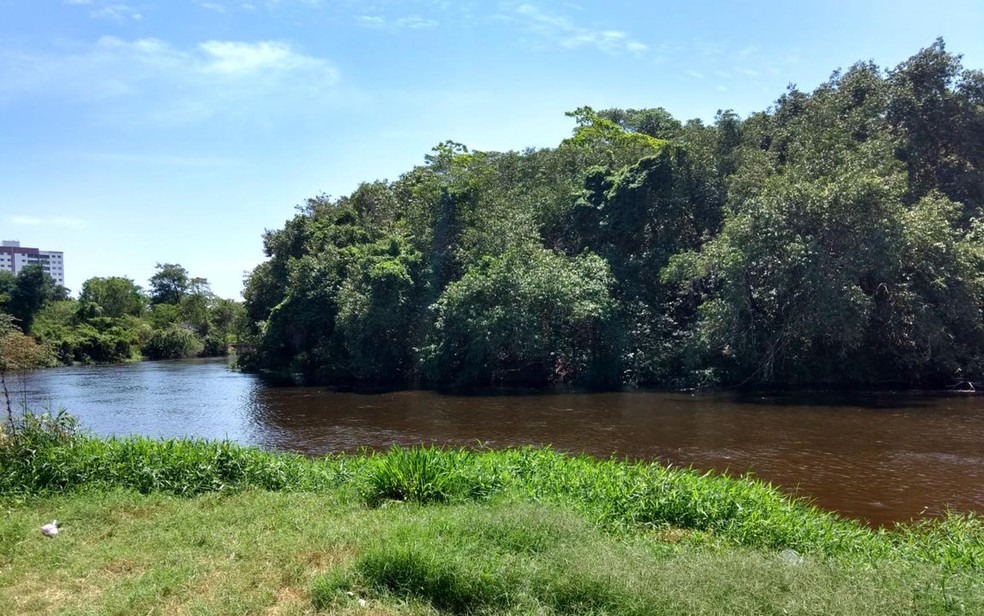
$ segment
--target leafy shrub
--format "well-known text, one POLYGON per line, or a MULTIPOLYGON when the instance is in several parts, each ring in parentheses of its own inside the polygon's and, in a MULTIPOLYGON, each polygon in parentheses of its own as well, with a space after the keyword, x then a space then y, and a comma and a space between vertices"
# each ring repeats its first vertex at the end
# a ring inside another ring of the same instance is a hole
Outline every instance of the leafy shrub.
POLYGON ((143 352, 148 358, 157 360, 164 359, 176 359, 196 356, 203 351, 204 345, 190 328, 178 325, 171 325, 163 329, 156 330, 143 348, 143 352))
POLYGON ((516 382, 540 385, 554 382, 603 383, 616 377, 618 364, 609 347, 608 327, 612 316, 613 304, 609 289, 613 282, 609 268, 603 259, 590 253, 570 259, 549 250, 533 247, 516 247, 501 257, 484 259, 461 278, 448 286, 435 306, 437 318, 431 343, 421 351, 425 372, 434 383, 451 381, 463 385, 516 382))
POLYGON ((447 502, 460 487, 459 466, 455 464, 457 458, 467 456, 465 452, 457 452, 461 456, 432 447, 419 447, 407 449, 395 445, 389 452, 374 459, 367 477, 364 495, 369 504, 376 504, 387 499, 408 501, 420 503, 447 502))

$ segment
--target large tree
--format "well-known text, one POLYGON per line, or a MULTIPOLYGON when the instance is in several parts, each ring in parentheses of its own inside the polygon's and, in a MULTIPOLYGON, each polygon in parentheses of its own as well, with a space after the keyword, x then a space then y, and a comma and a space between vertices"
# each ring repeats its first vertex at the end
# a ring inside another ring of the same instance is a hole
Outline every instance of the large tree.
POLYGON ((17 320, 18 324, 25 333, 29 333, 36 315, 47 303, 58 297, 58 290, 55 281, 46 273, 40 265, 29 265, 22 268, 16 278, 14 287, 10 292, 7 307, 9 313, 17 320))
POLYGON ((126 315, 139 316, 146 310, 146 297, 141 293, 141 288, 130 279, 125 277, 95 277, 86 280, 83 284, 79 299, 83 305, 89 304, 98 307, 97 312, 102 316, 116 318, 126 315))
POLYGON ((178 264, 164 263, 166 264, 157 263, 156 268, 157 272, 150 278, 150 294, 151 302, 155 304, 179 304, 188 292, 191 283, 188 272, 185 268, 178 264))

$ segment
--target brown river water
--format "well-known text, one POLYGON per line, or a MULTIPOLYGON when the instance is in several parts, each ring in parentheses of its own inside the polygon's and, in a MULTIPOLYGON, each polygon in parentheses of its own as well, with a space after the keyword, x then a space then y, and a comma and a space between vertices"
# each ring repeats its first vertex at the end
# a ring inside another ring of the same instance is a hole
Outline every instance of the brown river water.
POLYGON ((580 393, 454 395, 423 391, 344 393, 325 388, 268 386, 255 376, 232 371, 222 361, 206 360, 55 369, 37 372, 12 383, 19 402, 33 409, 68 410, 96 435, 223 438, 267 448, 317 454, 423 443, 496 447, 548 444, 557 450, 607 457, 613 455, 739 475, 747 472, 815 502, 819 507, 879 525, 940 514, 947 509, 984 512, 984 396, 937 393, 800 393, 795 395, 703 394, 637 392, 592 394, 580 393))

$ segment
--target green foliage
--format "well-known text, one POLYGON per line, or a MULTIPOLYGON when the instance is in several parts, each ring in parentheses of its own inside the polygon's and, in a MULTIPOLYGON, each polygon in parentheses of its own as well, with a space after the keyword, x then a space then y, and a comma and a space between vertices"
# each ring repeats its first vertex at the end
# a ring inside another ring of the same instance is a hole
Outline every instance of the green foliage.
POLYGON ((566 115, 574 118, 577 123, 573 136, 563 143, 562 147, 584 150, 587 155, 597 157, 594 164, 606 162, 615 168, 622 167, 648 155, 656 154, 665 142, 644 132, 627 131, 615 122, 606 118, 589 107, 582 107, 566 115))
POLYGON ((348 360, 348 371, 352 378, 364 382, 398 382, 406 378, 413 368, 411 350, 414 326, 421 307, 422 256, 402 238, 390 237, 371 244, 353 247, 349 273, 338 292, 338 313, 336 334, 348 360))
POLYGON ((84 305, 93 305, 87 309, 91 310, 99 316, 114 318, 120 318, 126 315, 139 317, 144 313, 147 303, 147 299, 141 292, 141 288, 128 278, 122 277, 101 278, 97 277, 88 279, 84 282, 79 298, 80 303, 84 305))
POLYGON ((159 492, 186 495, 251 487, 272 490, 323 489, 330 480, 329 474, 307 463, 301 456, 268 453, 230 443, 181 440, 158 441, 147 439, 97 440, 77 433, 74 419, 63 413, 54 416, 27 414, 0 452, 0 465, 4 472, 0 493, 7 494, 49 493, 67 489, 95 490, 113 488, 126 488, 144 493, 159 492))
POLYGON ((681 122, 673 117, 668 111, 661 107, 652 109, 609 109, 598 112, 598 117, 611 121, 627 131, 641 133, 657 139, 666 140, 672 140, 679 137, 683 128, 681 122))
POLYGON ((4 310, 16 319, 20 328, 26 333, 31 333, 33 322, 38 312, 49 302, 55 299, 58 293, 57 287, 53 279, 46 273, 40 265, 29 265, 22 268, 16 277, 13 288, 9 289, 9 295, 4 310))
POLYGON ((63 363, 119 362, 139 357, 142 344, 146 342, 151 332, 150 326, 136 316, 126 315, 117 318, 100 316, 101 311, 91 309, 98 304, 70 300, 51 302, 38 314, 33 333, 41 341, 50 345, 63 363))
POLYGON ((366 500, 371 504, 377 505, 387 499, 413 502, 422 504, 448 501, 457 489, 457 465, 465 454, 458 452, 444 452, 433 448, 421 447, 406 449, 395 446, 384 456, 377 456, 367 478, 367 484, 364 492, 366 500))
POLYGON ((16 275, 11 272, 4 270, 0 271, 0 310, 6 310, 10 299, 11 294, 16 286, 17 279, 16 275))
POLYGON ((190 287, 191 283, 188 272, 185 268, 178 264, 164 263, 166 264, 157 263, 156 272, 150 279, 150 299, 153 304, 180 304, 190 287))
POLYGON ((189 327, 173 325, 163 329, 156 329, 144 345, 142 352, 150 359, 175 359, 193 357, 199 355, 204 349, 204 344, 189 327))
POLYGON ((459 143, 445 142, 395 182, 364 183, 347 198, 313 198, 283 229, 268 232, 263 241, 269 260, 250 273, 244 293, 248 333, 257 344, 251 368, 299 373, 314 381, 446 385, 573 383, 579 385, 735 386, 874 385, 954 386, 984 380, 984 335, 980 220, 984 209, 984 147, 984 72, 969 70, 938 41, 890 71, 862 62, 837 73, 810 93, 792 87, 767 110, 743 118, 725 109, 709 125, 697 119, 682 124, 661 108, 595 111, 586 106, 569 113, 576 123, 572 136, 553 148, 502 153, 473 151, 459 143))
POLYGON ((589 253, 570 260, 545 249, 516 247, 497 259, 488 258, 446 289, 436 306, 436 323, 432 343, 423 352, 426 373, 434 380, 468 385, 510 382, 541 384, 556 382, 605 380, 612 363, 606 332, 611 317, 610 274, 605 261, 589 253))
POLYGON ((54 449, 71 445, 79 435, 77 420, 70 414, 62 410, 53 415, 49 412, 37 414, 27 410, 11 423, 11 436, 3 443, 2 456, 9 459, 21 459, 54 449))
POLYGON ((158 272, 152 280, 156 302, 148 305, 148 299, 130 279, 122 277, 92 278, 84 282, 79 300, 49 300, 37 314, 31 333, 40 341, 52 347, 63 363, 119 362, 140 358, 142 353, 153 359, 226 355, 230 346, 249 334, 244 307, 239 302, 217 298, 210 290, 207 279, 196 277, 188 278, 187 273, 179 264, 158 265, 158 272))

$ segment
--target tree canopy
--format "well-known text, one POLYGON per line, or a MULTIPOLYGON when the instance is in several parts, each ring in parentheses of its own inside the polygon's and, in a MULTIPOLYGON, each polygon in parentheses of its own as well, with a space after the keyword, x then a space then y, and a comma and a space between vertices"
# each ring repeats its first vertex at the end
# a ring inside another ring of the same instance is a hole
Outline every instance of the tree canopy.
MULTIPOLYGON (((889 71, 864 61, 834 75, 810 93, 791 87, 768 109, 743 118, 725 109, 710 123, 677 120, 664 109, 575 109, 573 134, 556 147, 518 152, 481 152, 447 141, 395 181, 365 183, 347 197, 314 197, 282 228, 264 234, 267 258, 247 278, 244 309, 256 350, 243 363, 254 368, 303 374, 313 381, 453 385, 570 383, 591 386, 653 385, 657 386, 950 385, 984 377, 984 72, 965 69, 940 39, 889 71)), ((161 265, 160 279, 151 286, 154 298, 187 294, 189 282, 161 265)))

